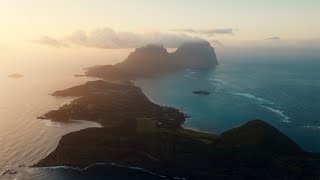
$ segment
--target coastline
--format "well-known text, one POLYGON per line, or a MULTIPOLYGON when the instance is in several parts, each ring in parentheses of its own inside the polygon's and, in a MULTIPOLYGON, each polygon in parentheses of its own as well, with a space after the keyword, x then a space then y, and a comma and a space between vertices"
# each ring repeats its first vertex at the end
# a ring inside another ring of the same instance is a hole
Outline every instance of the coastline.
POLYGON ((60 166, 44 167, 40 167, 40 169, 63 169, 67 170, 69 169, 78 171, 83 172, 87 171, 96 167, 97 166, 102 166, 107 169, 110 168, 110 169, 115 168, 120 169, 118 170, 123 171, 125 172, 126 170, 129 171, 125 173, 132 174, 135 172, 139 172, 144 173, 147 175, 158 177, 162 179, 172 178, 173 179, 177 179, 184 180, 187 178, 179 177, 170 177, 156 173, 156 172, 149 171, 149 170, 142 167, 132 166, 128 166, 115 163, 93 163, 95 164, 88 165, 88 166, 83 168, 68 166, 60 166))
MULTIPOLYGON (((81 85, 54 92, 54 96, 67 96, 80 97, 67 104, 40 117, 66 123, 71 119, 83 119, 100 123, 103 128, 90 128, 68 134, 62 137, 57 148, 53 152, 32 167, 43 167, 64 166, 84 168, 97 163, 114 163, 129 167, 143 167, 143 169, 170 177, 183 177, 192 179, 199 178, 235 178, 239 176, 251 178, 296 178, 306 174, 310 177, 318 177, 320 173, 319 169, 320 165, 318 156, 304 151, 288 137, 272 126, 261 120, 252 120, 238 127, 230 129, 218 135, 187 129, 182 126, 188 116, 177 108, 159 105, 146 95, 132 80, 144 77, 151 77, 157 74, 184 69, 199 65, 193 63, 186 65, 181 60, 177 66, 171 67, 175 62, 166 63, 161 69, 157 69, 157 63, 161 62, 163 57, 172 57, 176 55, 182 59, 187 54, 190 47, 198 49, 193 45, 182 50, 177 49, 178 53, 170 54, 163 47, 151 46, 139 48, 124 61, 116 65, 97 66, 86 69, 85 75, 102 79, 104 80, 91 81, 81 85), (144 69, 145 63, 155 56, 151 69, 144 69), (309 164, 306 169, 305 164, 309 164)), ((217 62, 212 46, 209 58, 203 58, 202 67, 209 61, 213 60, 217 62)), ((206 49, 208 44, 205 44, 202 48, 206 49)), ((211 61, 209 64, 214 65, 211 61)))
MULTIPOLYGON (((276 134, 276 138, 283 142, 278 142, 278 148, 269 151, 274 152, 284 159, 304 159, 311 156, 301 150, 294 142, 271 126, 262 121, 251 121, 240 127, 229 130, 219 135, 211 134, 192 130, 181 127, 164 127, 160 129, 156 128, 155 123, 148 118, 142 119, 138 119, 134 121, 131 120, 117 127, 105 127, 106 123, 102 129, 92 128, 70 133, 62 137, 56 150, 36 164, 32 167, 38 167, 63 166, 84 168, 96 163, 103 162, 113 162, 130 167, 142 167, 148 171, 163 174, 170 177, 180 177, 193 178, 198 176, 205 177, 217 177, 221 175, 216 171, 214 167, 208 166, 207 158, 217 162, 217 157, 211 155, 211 153, 217 152, 217 147, 223 147, 224 151, 222 156, 225 161, 234 163, 233 158, 229 159, 231 149, 238 149, 237 144, 243 141, 253 145, 253 149, 239 150, 244 152, 248 151, 254 154, 259 154, 257 158, 261 156, 267 156, 265 150, 261 152, 260 146, 270 148, 269 145, 264 144, 265 138, 269 136, 263 133, 276 134), (192 157, 192 162, 198 162, 193 165, 184 166, 187 159, 183 154, 181 160, 174 160, 181 166, 178 171, 176 165, 172 167, 166 167, 164 171, 158 168, 162 166, 162 161, 166 162, 167 155, 171 158, 181 156, 175 152, 165 152, 161 157, 154 157, 158 153, 147 150, 130 150, 135 147, 130 145, 139 142, 144 142, 143 147, 166 146, 160 141, 172 141, 171 147, 177 146, 177 141, 186 142, 179 145, 186 149, 197 146, 195 153, 192 157), (202 176, 200 172, 182 173, 187 169, 193 169, 195 164, 200 164, 203 163, 203 170, 208 171, 214 171, 209 175, 202 176), (123 157, 114 159, 113 154, 118 157, 112 149, 114 145, 115 149, 118 146, 125 147, 124 152, 129 154, 123 157), (249 133, 242 139, 236 140, 238 136, 228 135, 237 129, 241 129, 242 133, 249 133), (111 139, 128 138, 125 144, 111 139), (285 153, 281 151, 282 143, 288 145, 285 153), (76 143, 77 139, 82 139, 85 149, 82 148, 83 146, 76 143), (256 135, 260 138, 257 142, 250 139, 256 135), (110 145, 107 149, 103 146, 99 147, 105 143, 110 145), (143 158, 136 162, 129 159, 143 158), (139 124, 150 124, 142 127, 142 131, 139 124), (85 153, 87 157, 83 159, 81 153, 85 153), (165 137, 165 140, 156 140, 161 137, 165 137), (110 152, 110 156, 102 155, 108 152, 110 152), (86 138, 91 140, 86 145, 86 138), (93 154, 98 157, 90 159, 93 154), (262 132, 254 130, 262 128, 262 132), (290 154, 290 150, 294 154, 294 158, 290 154), (69 150, 63 150, 65 145, 69 150), (168 154, 175 153, 174 157, 168 154), (99 144, 101 140, 103 140, 103 144, 99 144), (80 148, 82 152, 75 152, 79 150, 80 148), (232 137, 229 140, 228 136, 232 137), (135 122, 131 123, 127 124, 128 122, 135 122), (236 146, 232 145, 234 142, 236 146), (177 162, 181 161, 182 164, 177 162), (285 154, 289 152, 289 155, 285 154)), ((90 83, 87 83, 83 86, 76 87, 86 93, 86 89, 90 89, 90 83)), ((255 159, 248 159, 242 155, 243 161, 250 161, 247 163, 257 163, 255 159)), ((64 91, 58 91, 62 93, 66 92, 78 93, 71 88, 64 91)), ((106 81, 97 81, 92 84, 99 83, 97 84, 111 83, 106 81)), ((256 177, 264 176, 268 172, 263 172, 256 177)), ((78 100, 77 99, 66 106, 73 107, 73 102, 78 100)), ((146 97, 142 92, 141 88, 137 87, 142 93, 142 97, 146 97)), ((317 164, 313 160, 310 164, 317 164)), ((155 104, 148 99, 149 103, 155 104)), ((267 160, 263 158, 262 162, 267 160)), ((226 175, 231 176, 228 172, 226 175)), ((283 175, 288 176, 285 172, 283 175)))

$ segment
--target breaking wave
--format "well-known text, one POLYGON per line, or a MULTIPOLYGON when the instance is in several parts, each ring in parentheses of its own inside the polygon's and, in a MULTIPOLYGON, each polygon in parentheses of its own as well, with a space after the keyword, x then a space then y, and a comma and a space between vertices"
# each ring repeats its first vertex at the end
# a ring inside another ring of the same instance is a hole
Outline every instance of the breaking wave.
POLYGON ((244 97, 249 99, 260 105, 262 107, 266 109, 280 117, 282 121, 288 123, 290 118, 290 117, 285 114, 284 111, 271 107, 269 106, 275 104, 275 103, 265 99, 258 97, 255 96, 255 95, 247 93, 231 93, 231 94, 244 97))

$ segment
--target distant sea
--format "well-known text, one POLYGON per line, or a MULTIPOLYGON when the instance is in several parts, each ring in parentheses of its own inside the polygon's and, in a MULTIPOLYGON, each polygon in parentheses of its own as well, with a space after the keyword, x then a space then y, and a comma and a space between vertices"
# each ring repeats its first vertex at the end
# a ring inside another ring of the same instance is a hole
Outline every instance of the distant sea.
MULTIPOLYGON (((248 56, 229 56, 227 52, 217 52, 220 65, 213 69, 209 70, 186 69, 178 72, 135 81, 137 85, 141 87, 146 95, 154 102, 162 105, 173 106, 192 116, 183 124, 187 128, 214 133, 220 133, 254 119, 261 119, 273 125, 300 145, 303 149, 307 151, 320 153, 320 58, 316 56, 297 56, 263 55, 255 54, 248 56), (191 92, 196 90, 204 90, 209 91, 211 95, 196 95, 191 92)), ((110 171, 110 166, 97 165, 82 171, 66 167, 36 168, 18 167, 19 164, 31 165, 53 150, 57 144, 60 137, 69 132, 98 125, 93 123, 83 122, 68 124, 56 124, 34 118, 47 111, 58 107, 62 104, 72 99, 68 98, 54 98, 49 95, 52 91, 83 83, 91 79, 71 77, 75 74, 81 74, 81 68, 91 65, 115 63, 124 58, 130 50, 116 54, 117 60, 108 61, 104 60, 108 56, 92 61, 87 61, 88 57, 95 58, 90 56, 80 59, 69 61, 61 61, 55 62, 59 54, 53 60, 44 62, 36 60, 37 65, 28 64, 23 67, 17 67, 11 62, 2 63, 0 68, 1 82, 4 86, 0 94, 2 102, 0 102, 0 133, 1 151, 0 170, 7 166, 12 167, 19 172, 17 175, 4 177, 10 179, 44 179, 48 180, 81 179, 162 179, 161 175, 154 174, 140 167, 122 167, 123 171, 110 171), (25 77, 18 79, 8 79, 8 73, 22 73, 25 77)))
POLYGON ((187 119, 184 125, 187 128, 214 133, 221 133, 227 130, 241 125, 250 120, 259 119, 266 121, 276 127, 282 132, 291 138, 302 147, 305 151, 320 153, 320 59, 269 59, 265 60, 253 59, 244 59, 232 58, 227 61, 222 61, 215 69, 209 70, 204 70, 186 69, 180 72, 155 77, 151 79, 144 79, 136 81, 136 84, 141 87, 146 95, 154 102, 164 105, 173 106, 181 109, 192 117, 187 119), (209 95, 196 95, 191 92, 196 90, 205 90, 212 93, 209 95))

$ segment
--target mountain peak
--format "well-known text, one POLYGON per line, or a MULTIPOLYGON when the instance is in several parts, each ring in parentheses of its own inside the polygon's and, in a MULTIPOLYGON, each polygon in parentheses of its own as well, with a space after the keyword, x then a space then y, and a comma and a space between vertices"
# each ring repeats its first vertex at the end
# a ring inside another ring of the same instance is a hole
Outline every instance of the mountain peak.
POLYGON ((261 120, 255 120, 248 122, 237 128, 234 128, 223 133, 222 138, 229 142, 233 145, 240 146, 250 144, 269 152, 274 152, 282 154, 301 154, 303 151, 299 146, 288 137, 282 133, 274 127, 265 122, 261 120))
POLYGON ((163 45, 155 44, 146 44, 148 45, 138 48, 135 49, 136 54, 137 52, 142 53, 168 53, 166 48, 163 47, 163 45))
POLYGON ((210 43, 206 41, 197 41, 193 42, 187 42, 183 44, 173 53, 176 57, 176 58, 180 63, 180 64, 186 68, 210 68, 215 66, 219 64, 218 63, 216 55, 213 47, 211 47, 210 43))

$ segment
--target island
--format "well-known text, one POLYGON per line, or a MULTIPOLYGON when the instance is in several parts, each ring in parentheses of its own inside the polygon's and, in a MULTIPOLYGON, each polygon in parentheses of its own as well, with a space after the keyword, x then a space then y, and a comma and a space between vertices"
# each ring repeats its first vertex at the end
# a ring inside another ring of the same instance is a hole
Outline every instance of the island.
MULTIPOLYGON (((100 123, 103 128, 90 128, 70 133, 62 137, 56 149, 46 157, 38 162, 34 167, 67 166, 85 168, 97 163, 116 164, 128 167, 140 167, 149 171, 171 178, 204 179, 296 179, 303 178, 308 179, 320 177, 320 155, 306 152, 285 135, 272 126, 261 120, 254 120, 220 134, 213 134, 186 129, 181 126, 188 116, 176 108, 158 105, 152 102, 145 96, 140 88, 134 85, 130 80, 145 76, 151 76, 156 73, 162 73, 190 67, 194 68, 193 64, 194 60, 184 64, 180 62, 176 63, 164 61, 172 56, 193 58, 189 53, 202 52, 202 50, 189 50, 185 56, 179 49, 174 53, 168 53, 163 49, 152 45, 137 50, 128 57, 123 63, 113 66, 109 65, 92 67, 87 69, 87 75, 101 78, 104 80, 91 81, 79 86, 54 92, 52 96, 73 96, 78 98, 70 103, 45 114, 40 118, 64 122, 74 119, 84 119, 100 123), (138 63, 129 62, 135 58, 138 63), (147 64, 138 64, 139 60, 147 64), (155 68, 160 64, 164 64, 159 68, 155 68), (143 67, 149 67, 149 69, 140 69, 143 67), (144 60, 143 53, 147 53, 144 60), (143 58, 137 58, 131 56, 138 56, 143 58)), ((207 62, 206 56, 197 68, 213 67, 208 65, 216 65, 215 58, 212 64, 207 62)), ((191 44, 181 46, 187 49, 198 49, 198 45, 191 44)), ((212 51, 205 46, 204 52, 212 51)))
POLYGON ((202 90, 199 90, 191 92, 194 94, 205 95, 209 95, 210 93, 210 92, 202 90))
POLYGON ((147 45, 141 48, 137 48, 134 52, 130 53, 128 57, 122 62, 114 65, 99 65, 87 68, 85 73, 87 76, 103 78, 103 79, 111 81, 126 81, 135 79, 143 77, 150 77, 155 75, 187 69, 208 69, 213 68, 218 65, 218 61, 214 49, 210 45, 210 43, 205 41, 201 41, 197 42, 193 42, 185 43, 174 52, 170 54, 163 46, 155 45, 147 45))
POLYGON ((23 75, 16 73, 8 75, 9 78, 13 78, 16 79, 24 77, 23 76, 23 75))

